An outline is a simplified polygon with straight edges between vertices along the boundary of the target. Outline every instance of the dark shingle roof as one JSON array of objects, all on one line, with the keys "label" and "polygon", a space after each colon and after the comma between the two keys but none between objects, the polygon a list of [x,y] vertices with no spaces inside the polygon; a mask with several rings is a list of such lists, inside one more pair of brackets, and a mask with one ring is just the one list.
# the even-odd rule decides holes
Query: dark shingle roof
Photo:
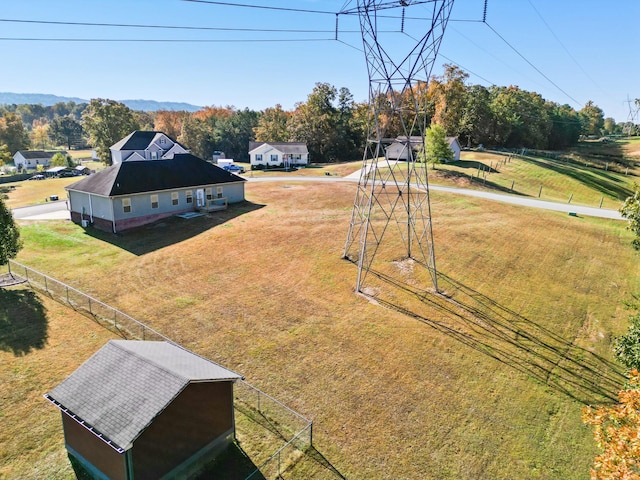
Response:
[{"label": "dark shingle roof", "polygon": [[190,382],[237,381],[242,376],[168,342],[111,340],[58,386],[45,396],[57,406],[75,417],[105,441],[121,451],[131,448],[133,442]]},{"label": "dark shingle roof", "polygon": [[66,187],[67,190],[84,192],[104,196],[117,196],[198,186],[246,181],[245,179],[222,169],[191,154],[175,154],[173,158],[157,160],[122,162],[102,170]]},{"label": "dark shingle roof", "polygon": [[181,146],[184,150],[188,150],[186,148],[170,137],[162,132],[154,131],[134,131],[110,147],[111,150],[144,151],[154,140],[157,136],[162,135],[166,137],[172,142]]},{"label": "dark shingle roof", "polygon": [[269,145],[284,153],[291,154],[308,154],[308,149],[306,143],[302,142],[249,142],[249,152],[250,152],[261,146],[265,144]]},{"label": "dark shingle roof", "polygon": [[20,150],[19,153],[26,159],[39,159],[44,158],[51,159],[57,152],[34,151],[30,151]]}]

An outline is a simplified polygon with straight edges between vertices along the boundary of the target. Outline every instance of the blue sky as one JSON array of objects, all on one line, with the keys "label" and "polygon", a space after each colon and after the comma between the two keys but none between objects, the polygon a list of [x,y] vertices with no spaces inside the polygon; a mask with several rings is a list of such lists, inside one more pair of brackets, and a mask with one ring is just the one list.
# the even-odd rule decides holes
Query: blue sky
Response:
[{"label": "blue sky", "polygon": [[[335,15],[234,7],[175,0],[22,0],[4,3],[0,12],[0,50],[5,72],[0,79],[0,91],[22,93],[46,93],[84,98],[143,99],[262,109],[280,104],[287,110],[306,98],[317,81],[348,88],[358,102],[367,100],[368,80],[357,16],[339,16],[339,41],[335,41]],[[538,92],[545,98],[580,109],[590,99],[619,122],[628,120],[627,98],[640,98],[637,21],[640,16],[640,0],[488,0],[486,23],[461,20],[482,20],[484,0],[456,0],[433,74],[441,74],[443,62],[455,62],[470,73],[469,83],[511,85]],[[334,12],[356,5],[356,0],[230,0],[226,2]],[[8,22],[4,20],[103,23],[248,29],[253,31],[235,31],[52,25]],[[163,42],[94,42],[89,39],[159,40]],[[407,19],[405,31],[419,32],[420,24]],[[217,40],[209,43],[179,42],[165,40]],[[418,5],[407,10],[407,17],[425,8]],[[390,28],[399,29],[400,19],[388,20]],[[81,39],[73,42],[50,41],[58,38]],[[22,37],[35,40],[7,40]]]}]

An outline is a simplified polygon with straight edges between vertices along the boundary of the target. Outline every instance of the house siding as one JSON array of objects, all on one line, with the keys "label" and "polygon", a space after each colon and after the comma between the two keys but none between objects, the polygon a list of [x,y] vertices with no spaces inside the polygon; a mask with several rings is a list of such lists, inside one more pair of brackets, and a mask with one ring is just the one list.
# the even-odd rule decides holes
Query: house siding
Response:
[{"label": "house siding", "polygon": [[[285,155],[288,155],[287,152],[281,150],[267,143],[258,147],[251,152],[250,153],[250,164],[253,166],[257,165],[278,166],[282,165],[285,161]],[[291,165],[308,165],[308,153],[306,154],[300,154],[301,158],[298,160],[290,160]],[[260,161],[256,160],[256,155],[262,155],[262,160]],[[277,155],[277,160],[272,160],[271,155]]]},{"label": "house siding", "polygon": [[[62,420],[66,446],[71,451],[76,453],[75,458],[88,469],[95,468],[107,478],[114,480],[123,480],[127,478],[125,464],[124,455],[120,454],[88,430],[66,414],[62,412]],[[90,463],[87,467],[86,462]]]},{"label": "house siding", "polygon": [[81,215],[81,219],[90,220],[94,220],[97,218],[104,220],[112,221],[113,219],[111,203],[108,197],[99,196],[70,190],[69,192],[69,208],[71,211]]},{"label": "house siding", "polygon": [[[92,221],[94,227],[109,232],[114,231],[114,223],[116,232],[145,225],[173,215],[196,210],[196,190],[211,188],[213,197],[217,198],[217,188],[222,187],[222,197],[227,199],[227,203],[236,203],[244,201],[244,182],[213,184],[200,187],[189,187],[158,192],[148,192],[132,195],[126,195],[110,198],[69,190],[71,217],[72,222],[80,224],[82,220]],[[131,200],[131,212],[124,213],[123,202],[124,197]],[[151,208],[151,195],[158,195],[158,208]],[[188,189],[193,192],[193,203],[186,203],[186,193]],[[178,192],[178,204],[173,206],[172,197],[173,192]]]},{"label": "house siding", "polygon": [[[135,441],[132,450],[134,478],[160,478],[188,460],[217,439],[224,440],[228,433],[234,429],[233,406],[233,382],[213,382],[209,383],[192,383],[173,401]],[[209,457],[200,459],[198,463],[205,464],[215,458],[215,451]]]}]

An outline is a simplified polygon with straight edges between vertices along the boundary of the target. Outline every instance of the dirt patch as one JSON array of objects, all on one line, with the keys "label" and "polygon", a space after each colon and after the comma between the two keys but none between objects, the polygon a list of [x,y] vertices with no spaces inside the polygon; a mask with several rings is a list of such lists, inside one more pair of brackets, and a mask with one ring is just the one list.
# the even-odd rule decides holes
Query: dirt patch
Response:
[{"label": "dirt patch", "polygon": [[23,278],[10,273],[0,274],[0,287],[7,287],[16,285],[21,284],[26,282],[26,279]]}]

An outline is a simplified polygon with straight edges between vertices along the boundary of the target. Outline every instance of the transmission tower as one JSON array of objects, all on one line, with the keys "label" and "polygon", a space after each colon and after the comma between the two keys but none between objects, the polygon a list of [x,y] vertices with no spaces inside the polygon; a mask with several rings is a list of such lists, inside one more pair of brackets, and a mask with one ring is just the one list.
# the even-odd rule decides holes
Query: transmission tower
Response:
[{"label": "transmission tower", "polygon": [[[418,161],[425,150],[424,136],[429,121],[427,115],[427,87],[454,0],[393,1],[373,0],[358,0],[356,9],[341,13],[358,13],[369,77],[369,115],[368,136],[343,257],[358,265],[356,291],[363,292],[367,276],[372,270],[383,274],[390,262],[411,259],[428,269],[434,288],[438,290],[428,181],[426,163]],[[396,22],[395,33],[389,34],[389,22]],[[412,23],[411,35],[407,30],[409,17]],[[404,14],[411,9],[411,16]]]},{"label": "transmission tower", "polygon": [[628,136],[632,136],[636,130],[636,123],[638,116],[638,111],[640,108],[640,100],[636,99],[632,101],[627,94],[627,99],[625,103],[627,103],[629,107],[629,112],[627,122],[623,129],[623,133]]}]

